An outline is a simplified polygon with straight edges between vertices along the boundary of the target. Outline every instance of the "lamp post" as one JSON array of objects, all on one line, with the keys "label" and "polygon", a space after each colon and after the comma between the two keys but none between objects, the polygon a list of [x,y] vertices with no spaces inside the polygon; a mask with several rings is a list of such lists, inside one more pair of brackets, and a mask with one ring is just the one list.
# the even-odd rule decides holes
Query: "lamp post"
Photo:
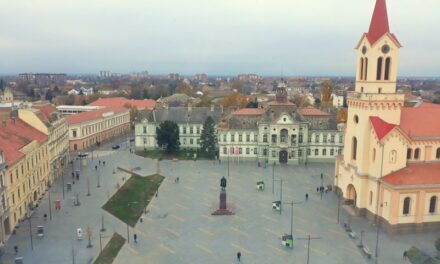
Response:
[{"label": "lamp post", "polygon": [[338,203],[337,218],[337,222],[339,225],[340,217],[340,201],[341,197],[339,196],[341,196],[338,192],[337,197],[338,195]]},{"label": "lamp post", "polygon": [[281,179],[274,179],[274,183],[275,181],[279,181],[280,183],[280,209],[279,211],[281,215],[282,212],[282,203],[283,205],[282,198],[282,192],[283,180]]},{"label": "lamp post", "polygon": [[52,220],[51,205],[51,196],[50,187],[51,187],[49,183],[48,184],[48,191],[49,207],[49,212],[50,220]]},{"label": "lamp post", "polygon": [[229,154],[230,150],[228,147],[228,177],[229,179],[230,171],[230,158]]},{"label": "lamp post", "polygon": [[101,227],[100,231],[103,232],[107,231],[106,230],[104,224],[104,216],[102,213],[101,218]]},{"label": "lamp post", "polygon": [[312,237],[309,235],[305,238],[296,238],[299,240],[306,240],[308,241],[307,252],[307,259],[306,263],[309,264],[310,254],[310,241],[314,239],[321,239],[321,237]]},{"label": "lamp post", "polygon": [[27,220],[28,218],[29,227],[29,231],[31,246],[32,251],[34,250],[33,243],[32,230],[32,226],[31,217],[29,214],[28,216]]},{"label": "lamp post", "polygon": [[273,195],[274,193],[274,181],[275,181],[274,177],[275,163],[274,161],[272,168],[272,175],[273,181],[272,188],[273,186],[272,191]]},{"label": "lamp post", "polygon": [[99,170],[95,171],[97,172],[97,186],[95,187],[100,188],[101,187],[100,182],[100,175]]},{"label": "lamp post", "polygon": [[64,177],[64,173],[61,173],[62,183],[62,189],[63,201],[65,198],[65,188]]}]

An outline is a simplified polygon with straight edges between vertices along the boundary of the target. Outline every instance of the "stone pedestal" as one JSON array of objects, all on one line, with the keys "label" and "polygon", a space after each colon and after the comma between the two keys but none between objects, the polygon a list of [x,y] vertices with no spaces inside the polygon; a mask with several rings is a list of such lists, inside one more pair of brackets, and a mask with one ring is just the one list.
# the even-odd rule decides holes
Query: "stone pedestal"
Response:
[{"label": "stone pedestal", "polygon": [[222,210],[226,210],[227,208],[226,196],[226,192],[225,190],[221,190],[220,195],[220,200],[219,209]]},{"label": "stone pedestal", "polygon": [[228,205],[227,202],[227,197],[226,192],[225,190],[221,190],[220,195],[219,197],[220,201],[218,205],[218,209],[213,212],[212,215],[234,215],[233,209],[233,206]]}]

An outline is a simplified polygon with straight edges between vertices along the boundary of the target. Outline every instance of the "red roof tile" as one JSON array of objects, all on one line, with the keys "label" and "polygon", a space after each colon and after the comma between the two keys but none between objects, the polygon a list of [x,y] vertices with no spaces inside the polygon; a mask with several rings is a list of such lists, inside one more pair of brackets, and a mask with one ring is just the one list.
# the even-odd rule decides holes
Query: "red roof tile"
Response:
[{"label": "red roof tile", "polygon": [[6,128],[2,123],[0,129],[0,148],[3,152],[7,165],[11,165],[25,155],[19,150],[23,147],[35,140],[41,143],[47,141],[47,136],[18,119],[15,119],[15,123],[10,118],[6,122]]},{"label": "red roof tile", "polygon": [[111,106],[113,107],[107,107],[90,111],[88,111],[76,114],[66,116],[68,124],[75,124],[85,122],[102,118],[103,114],[111,112],[118,113],[129,111],[129,110],[123,107],[115,106]]},{"label": "red roof tile", "polygon": [[435,163],[410,163],[407,167],[400,170],[392,173],[382,178],[383,181],[392,185],[400,186],[405,185],[427,185],[440,184],[440,161]]},{"label": "red roof tile", "polygon": [[438,105],[427,103],[423,103],[417,107],[404,107],[401,114],[400,127],[408,136],[412,138],[417,137],[440,137],[440,105]]},{"label": "red roof tile", "polygon": [[135,107],[139,110],[143,110],[145,109],[152,110],[155,106],[157,101],[149,99],[141,100],[129,99],[121,97],[113,97],[111,98],[101,98],[89,104],[89,105],[96,106],[116,106],[123,107],[126,105],[130,105]]},{"label": "red roof tile", "polygon": [[329,114],[311,106],[306,106],[308,107],[302,107],[298,109],[299,113],[304,116],[329,116]]},{"label": "red roof tile", "polygon": [[233,115],[240,116],[258,116],[263,114],[264,113],[264,109],[260,108],[244,108],[234,112]]},{"label": "red roof tile", "polygon": [[397,125],[389,123],[376,116],[370,116],[370,121],[373,127],[376,134],[379,139],[380,140],[386,136],[390,131],[394,129]]}]

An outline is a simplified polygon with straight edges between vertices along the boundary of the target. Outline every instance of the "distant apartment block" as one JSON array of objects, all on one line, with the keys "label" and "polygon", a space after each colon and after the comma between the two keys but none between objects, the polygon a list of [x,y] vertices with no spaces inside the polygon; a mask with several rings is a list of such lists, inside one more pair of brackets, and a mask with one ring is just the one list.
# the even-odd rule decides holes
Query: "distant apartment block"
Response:
[{"label": "distant apartment block", "polygon": [[51,84],[61,85],[65,83],[66,81],[66,74],[62,73],[22,73],[18,76],[20,80],[27,81],[41,87],[49,86]]}]

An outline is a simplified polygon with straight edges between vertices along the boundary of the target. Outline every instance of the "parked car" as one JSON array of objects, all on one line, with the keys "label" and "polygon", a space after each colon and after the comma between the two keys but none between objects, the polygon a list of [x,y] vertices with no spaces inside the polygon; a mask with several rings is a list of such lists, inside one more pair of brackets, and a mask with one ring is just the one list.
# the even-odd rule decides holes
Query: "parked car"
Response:
[{"label": "parked car", "polygon": [[119,147],[121,146],[116,144],[112,146],[112,150],[113,148],[115,150],[121,148]]},{"label": "parked car", "polygon": [[90,154],[86,152],[85,153],[79,152],[78,157],[83,158],[88,156]]}]

